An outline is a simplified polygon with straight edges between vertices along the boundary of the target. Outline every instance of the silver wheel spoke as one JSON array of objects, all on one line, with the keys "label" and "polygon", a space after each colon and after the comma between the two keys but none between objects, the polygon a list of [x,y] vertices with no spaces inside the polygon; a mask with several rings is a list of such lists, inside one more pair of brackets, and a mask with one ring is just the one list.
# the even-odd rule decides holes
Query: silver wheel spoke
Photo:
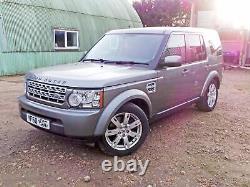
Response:
[{"label": "silver wheel spoke", "polygon": [[129,149],[130,148],[130,144],[127,136],[126,135],[123,139],[124,141],[124,145],[126,149]]},{"label": "silver wheel spoke", "polygon": [[111,121],[116,127],[121,128],[122,126],[118,119],[115,117],[114,116],[111,120]]},{"label": "silver wheel spoke", "polygon": [[209,106],[212,106],[212,98],[210,98],[209,101]]},{"label": "silver wheel spoke", "polygon": [[124,118],[123,125],[127,125],[129,121],[130,117],[130,114],[129,113],[125,113]]},{"label": "silver wheel spoke", "polygon": [[118,134],[119,132],[119,130],[117,129],[113,129],[115,130],[107,130],[106,135],[107,136],[113,136]]},{"label": "silver wheel spoke", "polygon": [[130,136],[134,138],[138,136],[138,133],[131,131],[127,134]]},{"label": "silver wheel spoke", "polygon": [[140,124],[141,126],[141,124],[140,120],[136,120],[138,121],[135,121],[132,123],[128,125],[128,128],[131,130],[139,126]]},{"label": "silver wheel spoke", "polygon": [[214,92],[215,88],[215,85],[211,84],[213,85],[210,85],[209,92]]},{"label": "silver wheel spoke", "polygon": [[119,134],[114,141],[113,143],[114,147],[118,147],[117,146],[121,140],[121,136]]},{"label": "silver wheel spoke", "polygon": [[215,85],[213,84],[212,83],[209,87],[208,94],[207,93],[208,98],[207,102],[209,107],[213,107],[215,105],[217,97],[217,90]]}]

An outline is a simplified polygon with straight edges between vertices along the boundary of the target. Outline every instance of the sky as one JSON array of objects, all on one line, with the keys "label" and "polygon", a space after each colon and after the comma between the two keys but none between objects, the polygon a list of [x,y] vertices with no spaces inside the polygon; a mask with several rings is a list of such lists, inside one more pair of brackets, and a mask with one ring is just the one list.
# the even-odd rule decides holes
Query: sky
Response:
[{"label": "sky", "polygon": [[238,1],[232,0],[219,0],[215,6],[216,6],[217,10],[217,15],[220,21],[228,25],[233,25],[234,27],[239,28],[243,27],[249,29],[250,29],[250,13],[249,9],[250,5],[250,1],[248,0],[236,0]]}]

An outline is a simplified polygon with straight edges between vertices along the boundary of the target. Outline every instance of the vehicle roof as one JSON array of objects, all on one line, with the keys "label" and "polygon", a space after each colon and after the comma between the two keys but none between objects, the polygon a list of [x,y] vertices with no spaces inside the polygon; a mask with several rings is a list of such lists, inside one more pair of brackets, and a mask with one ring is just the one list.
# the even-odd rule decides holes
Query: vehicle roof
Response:
[{"label": "vehicle roof", "polygon": [[207,32],[215,32],[214,30],[201,28],[187,27],[147,27],[143,28],[136,28],[126,29],[114,30],[107,33],[108,34],[134,34],[138,33],[143,34],[170,34],[173,32],[191,32],[189,33],[196,32],[204,33]]}]

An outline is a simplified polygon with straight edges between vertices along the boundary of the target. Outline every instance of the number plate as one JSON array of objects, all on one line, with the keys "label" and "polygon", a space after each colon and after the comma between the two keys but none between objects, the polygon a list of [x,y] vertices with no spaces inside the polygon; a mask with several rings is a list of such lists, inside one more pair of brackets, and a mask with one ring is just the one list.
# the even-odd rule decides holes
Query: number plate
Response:
[{"label": "number plate", "polygon": [[27,114],[27,122],[32,124],[33,125],[37,126],[41,128],[49,130],[50,128],[50,121],[45,119],[43,119],[39,117],[29,114]]}]

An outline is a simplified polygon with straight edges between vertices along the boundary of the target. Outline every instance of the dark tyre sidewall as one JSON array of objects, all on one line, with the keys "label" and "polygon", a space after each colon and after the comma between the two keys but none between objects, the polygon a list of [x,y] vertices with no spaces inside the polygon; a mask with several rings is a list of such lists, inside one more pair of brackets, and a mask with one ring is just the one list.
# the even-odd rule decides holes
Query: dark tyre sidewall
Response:
[{"label": "dark tyre sidewall", "polygon": [[102,151],[107,154],[111,156],[124,156],[129,155],[139,149],[140,147],[144,142],[148,134],[149,130],[149,123],[146,115],[142,109],[136,105],[131,103],[124,105],[116,114],[125,112],[132,113],[138,117],[142,123],[142,134],[138,142],[131,148],[127,150],[121,151],[117,150],[113,148],[108,144],[106,140],[105,135],[102,137],[98,143],[99,146]]}]

